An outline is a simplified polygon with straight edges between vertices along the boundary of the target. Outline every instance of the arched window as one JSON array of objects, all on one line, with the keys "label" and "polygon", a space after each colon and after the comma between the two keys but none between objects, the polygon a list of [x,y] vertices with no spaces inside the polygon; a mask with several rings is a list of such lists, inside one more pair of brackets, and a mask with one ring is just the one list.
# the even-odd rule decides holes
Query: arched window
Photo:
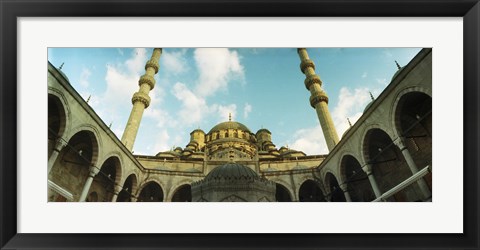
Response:
[{"label": "arched window", "polygon": [[179,187],[174,194],[172,198],[172,202],[190,202],[192,201],[191,186],[188,184],[186,184]]},{"label": "arched window", "polygon": [[162,189],[159,184],[153,181],[152,181],[145,185],[140,194],[138,197],[138,202],[163,202],[164,194]]},{"label": "arched window", "polygon": [[292,199],[287,188],[284,186],[280,184],[276,183],[276,191],[275,198],[277,202],[291,202],[292,200]]},{"label": "arched window", "polygon": [[371,201],[375,199],[375,196],[371,185],[366,174],[362,169],[358,160],[354,157],[350,155],[345,155],[342,159],[340,168],[344,177],[345,182],[347,185],[347,190],[350,195],[352,201],[357,201],[361,202],[366,201]]},{"label": "arched window", "polygon": [[300,186],[299,193],[299,201],[302,202],[314,202],[325,201],[325,198],[322,191],[321,190],[318,186],[317,183],[311,180],[307,180]]}]

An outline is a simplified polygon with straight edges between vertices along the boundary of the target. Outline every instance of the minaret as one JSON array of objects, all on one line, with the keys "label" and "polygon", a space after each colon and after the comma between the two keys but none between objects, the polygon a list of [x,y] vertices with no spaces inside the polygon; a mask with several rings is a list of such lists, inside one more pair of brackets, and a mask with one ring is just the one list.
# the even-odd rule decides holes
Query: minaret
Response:
[{"label": "minaret", "polygon": [[134,94],[132,98],[132,103],[133,105],[131,113],[124,132],[121,140],[124,145],[131,151],[133,147],[144,110],[149,106],[151,100],[148,94],[153,89],[155,85],[155,81],[154,76],[158,72],[159,68],[159,60],[162,52],[162,48],[155,48],[152,54],[151,59],[146,62],[145,69],[146,73],[140,77],[139,82],[139,91]]},{"label": "minaret", "polygon": [[306,78],[304,82],[307,89],[311,92],[310,101],[311,106],[316,110],[318,118],[320,122],[327,145],[330,152],[333,149],[339,140],[334,124],[328,109],[328,96],[322,88],[322,82],[319,76],[315,72],[315,65],[312,60],[310,60],[305,48],[298,48],[297,51],[301,60],[300,69],[305,74]]}]

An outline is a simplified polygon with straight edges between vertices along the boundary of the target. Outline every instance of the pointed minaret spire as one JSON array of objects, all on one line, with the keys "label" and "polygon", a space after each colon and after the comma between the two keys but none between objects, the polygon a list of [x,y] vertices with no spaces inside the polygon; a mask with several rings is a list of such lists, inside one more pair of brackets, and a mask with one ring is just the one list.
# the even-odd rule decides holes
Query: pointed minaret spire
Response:
[{"label": "pointed minaret spire", "polygon": [[132,150],[140,124],[143,114],[144,110],[150,105],[150,101],[149,92],[153,89],[155,85],[155,81],[154,76],[158,72],[159,68],[159,60],[162,52],[162,48],[155,48],[152,54],[151,59],[146,62],[145,69],[145,74],[141,76],[138,82],[139,84],[139,91],[135,93],[132,98],[132,103],[133,105],[131,113],[121,140],[128,150]]},{"label": "pointed minaret spire", "polygon": [[348,117],[347,116],[347,120],[350,127],[352,127],[352,124]]},{"label": "pointed minaret spire", "polygon": [[372,96],[374,95],[369,91],[370,96],[372,101],[374,101],[376,99]]},{"label": "pointed minaret spire", "polygon": [[401,67],[397,61],[395,60],[396,65],[399,71],[401,68]]},{"label": "pointed minaret spire", "polygon": [[313,61],[309,58],[306,48],[298,48],[297,51],[299,55],[301,61],[300,68],[303,74],[305,74],[306,78],[304,82],[305,86],[311,93],[310,100],[310,104],[316,111],[329,151],[332,151],[335,146],[339,140],[338,135],[336,130],[331,116],[328,109],[328,97],[326,93],[322,88],[322,82],[319,76],[315,72],[315,65]]},{"label": "pointed minaret spire", "polygon": [[230,112],[229,115],[229,121],[231,121],[232,117]]}]

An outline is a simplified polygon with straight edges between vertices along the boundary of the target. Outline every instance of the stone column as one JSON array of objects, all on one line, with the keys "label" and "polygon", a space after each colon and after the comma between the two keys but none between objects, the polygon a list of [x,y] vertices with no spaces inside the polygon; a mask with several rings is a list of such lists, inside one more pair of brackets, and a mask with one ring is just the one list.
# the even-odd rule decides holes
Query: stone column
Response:
[{"label": "stone column", "polygon": [[[395,143],[398,147],[402,153],[408,166],[413,174],[417,173],[419,170],[412,157],[408,149],[405,145],[403,141],[403,137],[400,137],[399,139],[395,141]],[[420,178],[417,182],[423,195],[425,199],[429,198],[431,195],[431,193],[426,182],[423,178]]]},{"label": "stone column", "polygon": [[54,164],[55,163],[60,152],[66,145],[62,138],[58,138],[55,145],[51,156],[50,157],[48,161],[48,173],[46,174],[49,174]]},{"label": "stone column", "polygon": [[97,174],[98,174],[99,170],[98,168],[92,166],[89,171],[89,175],[84,185],[81,195],[79,199],[79,202],[83,202],[85,201],[94,178]]},{"label": "stone column", "polygon": [[377,198],[381,196],[382,194],[374,177],[372,171],[372,167],[369,163],[362,168],[362,169],[366,174],[368,177],[368,178],[373,190],[376,197]]},{"label": "stone column", "polygon": [[117,198],[119,194],[122,190],[123,187],[116,184],[115,185],[114,190],[114,194],[112,198],[112,202],[116,202]]},{"label": "stone column", "polygon": [[340,185],[340,187],[344,194],[346,201],[347,202],[352,202],[350,195],[347,189],[347,185],[348,184],[344,183]]},{"label": "stone column", "polygon": [[290,173],[291,186],[293,191],[294,191],[293,194],[294,196],[292,197],[292,201],[296,202],[299,201],[299,197],[296,187],[295,181],[292,173]]},{"label": "stone column", "polygon": [[143,114],[144,110],[149,107],[150,101],[149,92],[153,89],[155,85],[155,81],[154,76],[158,72],[159,68],[159,60],[162,52],[162,48],[155,48],[152,55],[150,60],[148,60],[145,66],[146,73],[140,77],[139,82],[139,91],[134,94],[132,98],[132,103],[133,105],[131,113],[121,140],[124,145],[131,151],[133,147]]},{"label": "stone column", "polygon": [[315,65],[312,60],[310,60],[305,48],[298,48],[297,51],[301,60],[301,64],[300,65],[301,71],[305,74],[306,78],[304,82],[307,89],[311,92],[310,101],[311,105],[316,111],[329,151],[331,151],[339,141],[339,138],[332,119],[328,109],[328,96],[322,88],[322,82],[319,76],[315,72]]}]

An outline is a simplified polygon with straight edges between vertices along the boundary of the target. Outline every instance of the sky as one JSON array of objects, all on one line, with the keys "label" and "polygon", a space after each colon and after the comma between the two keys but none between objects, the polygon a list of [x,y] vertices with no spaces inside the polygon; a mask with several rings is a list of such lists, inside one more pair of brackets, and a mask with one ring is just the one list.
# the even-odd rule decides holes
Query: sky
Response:
[{"label": "sky", "polygon": [[[155,75],[156,85],[150,93],[151,103],[144,113],[133,149],[135,155],[155,155],[159,152],[166,151],[178,146],[184,148],[190,140],[190,132],[199,128],[207,133],[214,125],[228,120],[231,112],[232,119],[245,125],[254,133],[264,127],[272,133],[272,141],[278,149],[283,146],[304,152],[308,155],[327,154],[328,150],[316,113],[309,103],[310,92],[304,86],[305,75],[300,71],[300,61],[296,48],[163,48],[159,72]],[[69,79],[70,83],[95,111],[108,127],[111,123],[111,129],[120,140],[132,108],[131,97],[139,89],[138,80],[145,72],[145,64],[152,54],[153,48],[48,48],[48,61],[58,68],[63,64],[62,70]],[[306,48],[309,56],[316,66],[315,72],[322,79],[323,87],[329,98],[329,110],[340,138],[349,126],[347,118],[354,124],[362,114],[365,107],[371,100],[369,92],[376,98],[386,87],[397,70],[396,61],[404,67],[422,48]]]}]

